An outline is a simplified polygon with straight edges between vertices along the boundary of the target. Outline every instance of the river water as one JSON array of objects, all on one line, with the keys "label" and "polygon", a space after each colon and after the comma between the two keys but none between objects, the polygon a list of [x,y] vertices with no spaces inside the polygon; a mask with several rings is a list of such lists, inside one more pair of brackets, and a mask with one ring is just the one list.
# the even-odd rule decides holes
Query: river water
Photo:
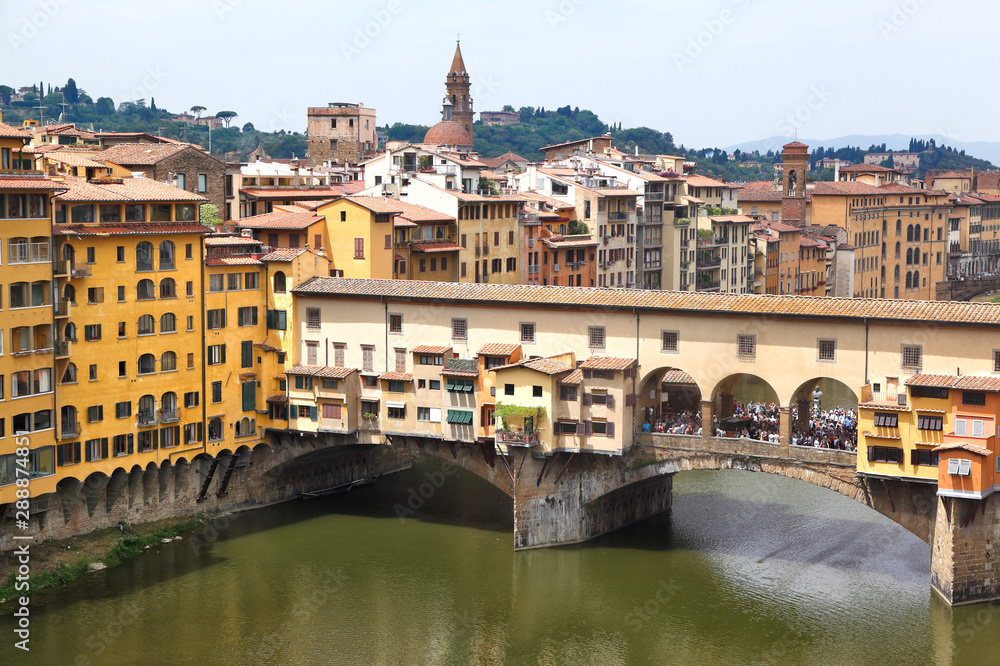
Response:
[{"label": "river water", "polygon": [[929,547],[884,517],[831,491],[781,477],[737,471],[687,472],[676,475],[673,511],[580,546],[513,553],[510,500],[477,477],[453,470],[432,497],[411,516],[398,517],[410,492],[443,468],[436,460],[419,460],[411,470],[382,479],[377,484],[324,500],[298,501],[233,516],[207,532],[159,547],[120,567],[92,574],[60,591],[33,600],[30,658],[12,648],[11,617],[0,618],[0,664],[432,664],[817,663],[846,664],[1000,664],[1000,605],[949,609],[929,588]]}]

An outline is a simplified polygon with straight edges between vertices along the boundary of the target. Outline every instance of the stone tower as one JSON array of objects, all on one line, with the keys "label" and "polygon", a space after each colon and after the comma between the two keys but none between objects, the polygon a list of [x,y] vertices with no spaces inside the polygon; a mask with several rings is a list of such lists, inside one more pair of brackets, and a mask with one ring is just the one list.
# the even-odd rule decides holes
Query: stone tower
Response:
[{"label": "stone tower", "polygon": [[782,222],[796,226],[803,227],[806,223],[806,190],[809,155],[809,150],[807,145],[796,140],[783,146],[782,159],[783,171]]},{"label": "stone tower", "polygon": [[466,69],[459,44],[457,44],[450,70],[446,78],[446,98],[451,104],[451,119],[460,124],[466,131],[471,140],[473,133],[474,112],[473,101],[470,91],[471,86],[469,74]]}]

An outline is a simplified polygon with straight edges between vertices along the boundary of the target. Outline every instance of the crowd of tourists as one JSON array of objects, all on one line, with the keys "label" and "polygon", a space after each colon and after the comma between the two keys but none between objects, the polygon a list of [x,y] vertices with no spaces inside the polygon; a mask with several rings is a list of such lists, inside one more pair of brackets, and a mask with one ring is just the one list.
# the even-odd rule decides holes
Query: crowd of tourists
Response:
[{"label": "crowd of tourists", "polygon": [[[827,410],[811,409],[807,428],[800,427],[797,407],[793,407],[791,415],[792,427],[792,445],[855,451],[857,444],[857,416],[854,410],[839,408]],[[780,444],[780,409],[775,403],[755,402],[740,403],[736,402],[733,407],[733,417],[723,420],[727,423],[720,428],[720,419],[716,415],[713,425],[713,435],[739,437]],[[702,435],[702,418],[700,413],[688,410],[653,421],[645,420],[642,431],[669,434]]]}]

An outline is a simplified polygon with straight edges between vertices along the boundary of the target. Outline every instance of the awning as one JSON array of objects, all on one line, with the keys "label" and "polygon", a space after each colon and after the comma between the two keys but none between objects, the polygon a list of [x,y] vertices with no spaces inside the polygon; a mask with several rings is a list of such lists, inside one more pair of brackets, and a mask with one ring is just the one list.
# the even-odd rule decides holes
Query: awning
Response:
[{"label": "awning", "polygon": [[387,407],[405,409],[407,403],[403,402],[399,402],[387,401],[386,403]]},{"label": "awning", "polygon": [[470,379],[454,378],[448,378],[446,384],[446,390],[452,392],[472,392],[475,383]]},{"label": "awning", "polygon": [[448,410],[447,418],[447,422],[453,424],[471,424],[473,419],[473,412],[462,410]]}]

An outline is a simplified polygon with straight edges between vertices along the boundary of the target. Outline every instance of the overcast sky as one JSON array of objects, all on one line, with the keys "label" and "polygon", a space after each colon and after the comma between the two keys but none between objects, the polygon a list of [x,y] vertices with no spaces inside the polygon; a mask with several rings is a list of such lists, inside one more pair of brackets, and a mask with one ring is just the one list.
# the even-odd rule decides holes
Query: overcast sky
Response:
[{"label": "overcast sky", "polygon": [[668,131],[688,147],[720,146],[782,134],[824,139],[849,134],[943,134],[959,141],[1000,140],[996,112],[999,94],[994,75],[1000,3],[983,0],[552,0],[495,2],[391,0],[341,2],[301,0],[0,0],[0,83],[19,87],[40,81],[62,86],[70,76],[93,97],[110,96],[115,102],[142,97],[175,113],[200,104],[211,113],[231,109],[260,129],[305,130],[307,107],[334,101],[360,102],[377,109],[378,124],[401,122],[431,124],[439,120],[444,81],[459,32],[477,111],[499,109],[505,104],[554,108],[568,104],[594,110],[604,121]]}]

